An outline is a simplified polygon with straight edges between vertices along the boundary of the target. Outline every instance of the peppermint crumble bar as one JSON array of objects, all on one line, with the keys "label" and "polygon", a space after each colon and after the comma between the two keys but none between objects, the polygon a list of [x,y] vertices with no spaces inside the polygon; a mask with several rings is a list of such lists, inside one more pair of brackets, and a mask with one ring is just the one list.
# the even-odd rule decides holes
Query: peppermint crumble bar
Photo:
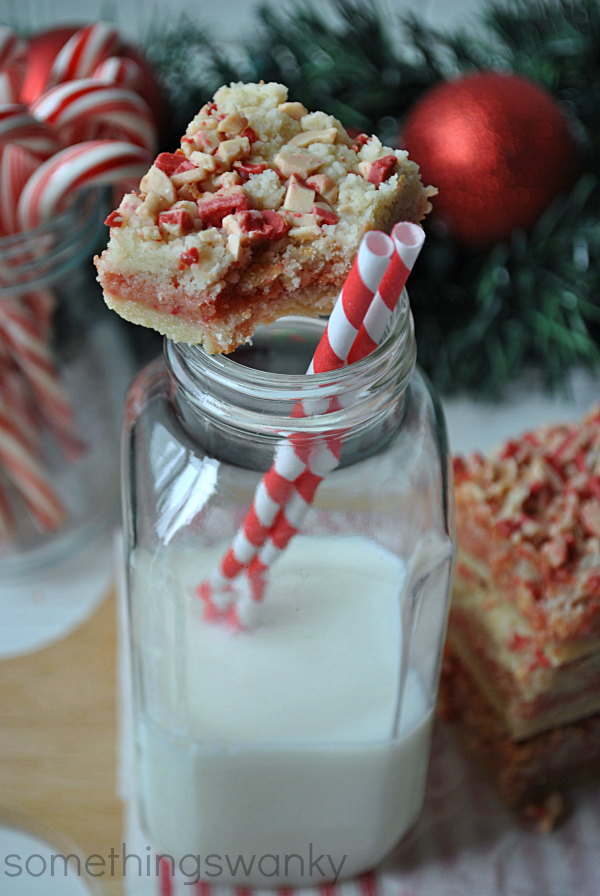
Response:
[{"label": "peppermint crumble bar", "polygon": [[140,183],[140,193],[129,193],[107,220],[111,229],[108,249],[95,261],[107,304],[130,321],[152,327],[176,341],[203,345],[208,352],[229,352],[250,338],[259,324],[267,324],[286,314],[328,314],[349,271],[364,232],[376,228],[389,232],[398,219],[419,222],[430,209],[429,197],[437,191],[422,186],[417,165],[409,160],[406,152],[384,147],[377,138],[363,135],[351,139],[338,120],[321,112],[310,113],[299,102],[287,102],[287,88],[276,83],[238,84],[222,87],[190,124],[175,153],[161,153]]},{"label": "peppermint crumble bar", "polygon": [[580,423],[544,426],[504,445],[495,456],[455,459],[457,526],[459,550],[448,636],[448,649],[441,692],[443,710],[459,722],[470,748],[490,768],[505,802],[515,804],[544,794],[600,766],[600,407]]}]

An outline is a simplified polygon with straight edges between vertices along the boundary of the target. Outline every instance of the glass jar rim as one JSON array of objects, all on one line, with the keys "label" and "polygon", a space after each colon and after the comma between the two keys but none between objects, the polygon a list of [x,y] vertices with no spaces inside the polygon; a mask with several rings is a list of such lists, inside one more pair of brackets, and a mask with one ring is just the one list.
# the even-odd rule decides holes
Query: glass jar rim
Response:
[{"label": "glass jar rim", "polygon": [[[294,418],[294,430],[309,432],[347,425],[347,417],[351,413],[355,425],[365,421],[392,402],[406,389],[416,362],[416,352],[413,321],[407,294],[404,290],[382,341],[370,354],[361,360],[333,371],[313,375],[275,373],[245,366],[223,355],[209,355],[200,347],[165,340],[165,353],[167,366],[177,388],[183,391],[187,403],[205,415],[229,419],[229,425],[257,432],[272,432],[289,428],[290,418]],[[306,330],[323,331],[326,320],[294,316],[281,319],[265,331],[275,332],[277,328],[295,323]],[[299,418],[292,412],[299,401],[307,408],[313,403],[315,411]],[[332,412],[330,402],[338,399],[339,409]],[[237,417],[232,420],[232,409]]]}]

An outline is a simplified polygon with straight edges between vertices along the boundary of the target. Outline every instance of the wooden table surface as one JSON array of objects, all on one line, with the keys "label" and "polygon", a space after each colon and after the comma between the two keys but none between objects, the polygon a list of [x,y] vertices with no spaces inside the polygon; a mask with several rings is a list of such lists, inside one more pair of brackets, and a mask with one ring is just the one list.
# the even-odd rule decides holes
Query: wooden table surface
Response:
[{"label": "wooden table surface", "polygon": [[[85,624],[65,639],[28,656],[0,661],[0,805],[33,817],[77,845],[84,857],[95,853],[107,857],[112,847],[120,854],[122,839],[122,805],[116,796],[116,628],[114,595],[111,595]],[[107,896],[122,896],[121,879],[99,880]]]}]

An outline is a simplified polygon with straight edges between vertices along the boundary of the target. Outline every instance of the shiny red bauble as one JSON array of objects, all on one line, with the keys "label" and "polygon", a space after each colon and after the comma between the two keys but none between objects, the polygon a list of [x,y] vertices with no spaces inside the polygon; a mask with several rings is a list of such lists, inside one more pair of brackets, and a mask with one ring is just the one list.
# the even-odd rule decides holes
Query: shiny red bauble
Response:
[{"label": "shiny red bauble", "polygon": [[402,133],[402,144],[421,168],[423,182],[438,187],[439,195],[433,199],[434,216],[444,221],[450,233],[462,243],[474,247],[488,247],[499,241],[507,239],[515,228],[530,228],[557,194],[571,186],[577,171],[577,149],[564,114],[554,98],[537,85],[519,76],[492,72],[480,72],[437,85],[428,91],[409,113]]}]

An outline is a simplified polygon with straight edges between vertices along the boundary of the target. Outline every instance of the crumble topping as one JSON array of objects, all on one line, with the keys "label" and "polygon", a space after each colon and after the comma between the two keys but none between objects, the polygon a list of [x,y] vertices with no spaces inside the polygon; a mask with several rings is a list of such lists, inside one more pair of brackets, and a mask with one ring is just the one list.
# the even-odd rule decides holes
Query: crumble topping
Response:
[{"label": "crumble topping", "polygon": [[161,153],[142,180],[139,191],[125,196],[118,209],[106,219],[111,231],[108,248],[96,262],[106,302],[127,319],[154,328],[176,340],[203,344],[207,352],[230,351],[251,337],[258,324],[267,324],[285,314],[329,314],[367,229],[389,230],[399,220],[420,221],[430,209],[429,197],[438,191],[422,185],[417,165],[408,159],[407,152],[382,146],[378,138],[364,134],[352,139],[337,119],[322,112],[308,112],[301,103],[288,101],[287,88],[278,84],[237,84],[221,88],[193,119],[174,152]]},{"label": "crumble topping", "polygon": [[[494,457],[487,459],[476,453],[466,459],[456,458],[454,462],[459,536],[465,551],[485,561],[494,585],[507,600],[515,602],[534,630],[558,641],[597,635],[600,612],[600,408],[596,408],[580,423],[544,426],[527,433],[519,441],[509,440]],[[517,653],[532,647],[530,640],[516,630],[508,636],[506,647]],[[549,662],[545,653],[536,648],[537,663],[543,667]]]},{"label": "crumble topping", "polygon": [[[252,234],[262,233],[261,242],[278,239],[286,235],[299,240],[318,238],[324,225],[338,225],[337,204],[345,216],[357,205],[362,212],[369,204],[369,194],[394,177],[391,187],[397,188],[399,162],[408,154],[384,149],[378,139],[364,134],[352,140],[338,120],[321,112],[310,113],[299,103],[279,102],[276,109],[268,107],[268,98],[284,96],[278,85],[235,85],[219,89],[213,102],[205,105],[191,123],[174,153],[161,152],[146,175],[141,179],[139,195],[129,194],[105,222],[112,228],[130,227],[146,240],[175,240],[192,231],[200,231],[212,226],[226,231],[227,247],[235,261],[239,260],[238,243],[227,240],[233,226],[242,243],[256,242]],[[260,124],[253,120],[258,130],[249,125],[249,119],[237,107],[250,104],[252,98],[256,107],[267,107]],[[277,212],[282,222],[266,221],[260,216],[265,209]],[[224,227],[223,219],[234,217],[236,222]],[[351,178],[340,192],[340,181]],[[244,212],[256,212],[251,219]]]}]

